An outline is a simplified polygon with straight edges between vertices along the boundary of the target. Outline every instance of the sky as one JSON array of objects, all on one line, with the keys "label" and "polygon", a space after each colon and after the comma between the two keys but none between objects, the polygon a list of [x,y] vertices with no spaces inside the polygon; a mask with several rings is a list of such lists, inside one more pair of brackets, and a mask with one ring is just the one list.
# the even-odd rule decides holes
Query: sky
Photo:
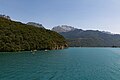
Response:
[{"label": "sky", "polygon": [[120,35],[120,0],[0,0],[0,14],[4,14],[8,15],[14,20],[20,21],[24,23],[31,22],[36,22],[42,24],[43,24],[44,27],[50,29],[55,26],[62,25],[67,25],[72,26],[76,28],[87,30],[90,29],[94,30],[109,31],[113,33],[119,33]]}]

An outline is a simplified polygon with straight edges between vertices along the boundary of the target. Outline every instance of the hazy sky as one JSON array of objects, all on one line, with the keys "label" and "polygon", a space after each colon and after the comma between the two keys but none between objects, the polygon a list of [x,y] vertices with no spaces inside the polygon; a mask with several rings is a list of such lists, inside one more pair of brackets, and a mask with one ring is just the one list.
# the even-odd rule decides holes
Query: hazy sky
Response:
[{"label": "hazy sky", "polygon": [[96,29],[101,30],[110,31],[114,33],[120,33],[120,0],[0,0],[0,13],[3,14],[9,15],[13,20],[17,20],[25,23],[31,21],[39,23],[41,23],[47,28],[51,28],[58,25],[69,25],[82,29]]}]

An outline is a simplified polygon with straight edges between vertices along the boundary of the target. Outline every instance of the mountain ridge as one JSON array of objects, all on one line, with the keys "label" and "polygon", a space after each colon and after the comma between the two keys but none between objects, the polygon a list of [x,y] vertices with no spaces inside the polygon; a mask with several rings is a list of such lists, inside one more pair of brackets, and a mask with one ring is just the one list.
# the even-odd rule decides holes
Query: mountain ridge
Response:
[{"label": "mountain ridge", "polygon": [[76,29],[78,29],[71,26],[63,25],[60,26],[57,26],[52,28],[52,31],[55,31],[59,33],[62,32],[67,32],[72,31]]},{"label": "mountain ridge", "polygon": [[41,28],[44,28],[43,25],[35,22],[28,22],[27,25],[30,25]]},{"label": "mountain ridge", "polygon": [[66,41],[64,37],[56,32],[48,30],[43,28],[35,27],[31,25],[27,25],[20,22],[13,21],[2,17],[0,17],[0,52],[17,51],[22,51],[39,50],[52,50],[63,49],[67,47],[68,46]]},{"label": "mountain ridge", "polygon": [[89,30],[75,29],[76,30],[72,30],[67,32],[57,32],[66,38],[69,44],[69,46],[74,47],[112,47],[113,46],[120,47],[120,34],[113,34],[110,32],[95,30]]}]

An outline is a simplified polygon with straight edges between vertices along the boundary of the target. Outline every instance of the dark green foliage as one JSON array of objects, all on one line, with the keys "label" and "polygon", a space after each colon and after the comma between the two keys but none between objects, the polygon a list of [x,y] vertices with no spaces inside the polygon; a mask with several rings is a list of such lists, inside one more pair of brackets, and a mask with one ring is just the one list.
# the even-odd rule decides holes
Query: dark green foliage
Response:
[{"label": "dark green foliage", "polygon": [[3,18],[0,17],[0,51],[14,51],[35,50],[35,49],[39,50],[50,49],[48,50],[55,49],[60,49],[64,47],[67,47],[66,41],[65,41],[64,37],[63,37],[57,33],[49,30],[43,29],[45,28],[40,28],[24,24],[20,22],[17,22],[13,21]]}]

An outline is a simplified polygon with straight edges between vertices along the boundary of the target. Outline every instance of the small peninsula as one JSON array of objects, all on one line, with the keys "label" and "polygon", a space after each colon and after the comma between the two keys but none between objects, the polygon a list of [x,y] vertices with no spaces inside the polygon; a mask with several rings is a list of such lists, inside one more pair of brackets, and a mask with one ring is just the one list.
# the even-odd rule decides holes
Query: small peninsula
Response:
[{"label": "small peninsula", "polygon": [[49,30],[48,30],[44,28],[36,27],[32,25],[28,25],[20,22],[14,21],[11,20],[11,19],[4,16],[0,17],[0,52],[5,52],[18,51],[22,51],[39,50],[50,50],[63,49],[68,46],[66,41],[65,38],[56,32]]}]

